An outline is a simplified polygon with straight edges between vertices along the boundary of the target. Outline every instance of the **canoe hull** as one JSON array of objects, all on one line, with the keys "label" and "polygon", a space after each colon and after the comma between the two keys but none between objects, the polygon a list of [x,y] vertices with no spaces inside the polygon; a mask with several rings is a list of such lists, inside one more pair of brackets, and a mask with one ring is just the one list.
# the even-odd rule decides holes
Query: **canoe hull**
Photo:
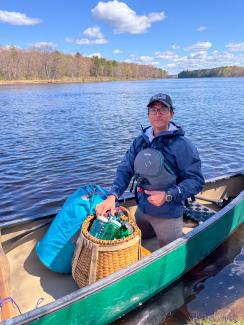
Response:
[{"label": "canoe hull", "polygon": [[39,325],[46,324],[59,324],[65,322],[65,324],[108,324],[130,311],[172,283],[197,264],[208,255],[217,247],[243,223],[244,219],[244,194],[243,192],[227,206],[201,225],[183,237],[153,253],[142,260],[126,269],[116,273],[109,277],[99,281],[92,285],[79,290],[56,301],[38,309],[17,317],[8,321],[9,324],[22,324],[28,322]]}]

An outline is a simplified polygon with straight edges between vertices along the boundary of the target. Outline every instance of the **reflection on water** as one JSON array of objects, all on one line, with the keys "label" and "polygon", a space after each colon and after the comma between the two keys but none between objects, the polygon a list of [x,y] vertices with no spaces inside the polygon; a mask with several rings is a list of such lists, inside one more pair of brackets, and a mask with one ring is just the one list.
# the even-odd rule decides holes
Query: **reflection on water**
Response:
[{"label": "reflection on water", "polygon": [[228,239],[202,262],[189,272],[181,279],[149,300],[135,310],[125,316],[114,323],[116,325],[128,324],[129,325],[145,325],[149,324],[154,325],[160,324],[169,325],[179,325],[184,324],[191,318],[196,316],[205,317],[211,315],[218,310],[227,306],[238,299],[244,296],[244,253],[243,249],[244,241],[244,224]]}]

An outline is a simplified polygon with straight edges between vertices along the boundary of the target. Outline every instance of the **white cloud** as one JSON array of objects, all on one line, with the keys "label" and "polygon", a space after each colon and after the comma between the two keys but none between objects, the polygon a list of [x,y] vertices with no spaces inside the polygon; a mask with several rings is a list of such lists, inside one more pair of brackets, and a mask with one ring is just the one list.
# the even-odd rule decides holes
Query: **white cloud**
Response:
[{"label": "white cloud", "polygon": [[178,55],[171,51],[167,51],[161,52],[157,51],[159,52],[155,52],[154,54],[156,58],[163,60],[170,60],[177,59],[178,57]]},{"label": "white cloud", "polygon": [[94,44],[98,45],[102,45],[108,43],[108,41],[104,36],[100,29],[100,27],[94,26],[95,27],[90,27],[83,31],[83,34],[88,37],[87,38],[78,39],[80,38],[73,39],[68,37],[66,37],[65,41],[68,43],[73,43],[79,45],[94,45]]},{"label": "white cloud", "polygon": [[189,58],[200,59],[206,58],[208,54],[207,55],[207,51],[197,51],[199,52],[190,53]]},{"label": "white cloud", "polygon": [[66,43],[73,43],[73,39],[72,39],[68,37],[66,37],[65,40]]},{"label": "white cloud", "polygon": [[104,38],[104,37],[100,29],[100,27],[94,26],[95,27],[90,27],[83,31],[83,34],[89,38],[100,38],[98,39]]},{"label": "white cloud", "polygon": [[6,23],[14,25],[33,25],[38,24],[42,22],[40,19],[34,18],[30,18],[25,14],[17,12],[12,12],[0,10],[0,23]]},{"label": "white cloud", "polygon": [[202,32],[206,30],[206,27],[204,26],[199,26],[197,29],[198,32]]},{"label": "white cloud", "polygon": [[174,63],[170,63],[165,66],[168,68],[175,68],[178,66]]},{"label": "white cloud", "polygon": [[212,47],[212,43],[207,41],[205,42],[198,42],[184,49],[187,51],[195,50],[198,51],[207,50]]},{"label": "white cloud", "polygon": [[153,61],[153,58],[149,56],[139,56],[138,59],[139,60],[142,62],[149,63]]},{"label": "white cloud", "polygon": [[86,56],[91,57],[97,57],[101,58],[102,57],[101,53],[97,52],[95,53],[94,53],[86,55]]},{"label": "white cloud", "polygon": [[[152,56],[152,60],[157,60],[160,62],[157,66],[168,71],[171,74],[176,74],[183,70],[192,70],[209,68],[213,68],[223,66],[244,66],[244,43],[230,43],[225,46],[229,51],[211,50],[212,44],[209,42],[199,42],[188,47],[187,50],[191,50],[187,55],[182,52],[177,51],[177,55],[173,50],[167,50],[162,52],[158,51],[154,53],[154,56]],[[241,53],[236,53],[239,51]]]},{"label": "white cloud", "polygon": [[67,39],[65,39],[66,43],[71,43],[79,45],[92,45],[97,44],[95,45],[100,45],[108,43],[108,41],[104,38],[98,39],[94,39],[94,40],[86,38],[80,39],[76,38],[78,39],[65,38]]},{"label": "white cloud", "polygon": [[12,44],[13,45],[8,44],[6,45],[4,45],[0,46],[0,48],[9,50],[9,49],[13,48],[20,49],[20,47],[16,45]]},{"label": "white cloud", "polygon": [[32,46],[32,47],[40,49],[46,49],[50,48],[52,49],[57,47],[57,44],[52,42],[38,42],[30,45]]},{"label": "white cloud", "polygon": [[92,13],[94,18],[102,20],[106,22],[114,28],[114,32],[118,34],[121,33],[138,34],[145,33],[150,28],[152,23],[164,20],[165,16],[164,12],[153,12],[146,15],[139,16],[130,8],[125,3],[115,0],[112,1],[104,2],[99,2],[96,7],[92,9]]},{"label": "white cloud", "polygon": [[166,17],[164,13],[165,12],[153,12],[151,13],[150,13],[147,15],[148,19],[150,22],[151,23],[161,21],[165,19]]},{"label": "white cloud", "polygon": [[150,65],[156,66],[160,63],[154,60],[156,59],[153,57],[144,55],[140,56],[136,56],[132,54],[130,54],[128,59],[125,60],[125,62],[130,63],[135,63],[139,64]]},{"label": "white cloud", "polygon": [[172,44],[172,46],[171,46],[173,50],[181,49],[180,48],[180,46],[176,44]]},{"label": "white cloud", "polygon": [[208,50],[203,50],[190,52],[188,55],[182,55],[174,53],[173,51],[168,50],[163,52],[156,51],[153,56],[146,55],[136,56],[132,53],[128,56],[126,62],[131,63],[145,64],[149,64],[167,70],[171,74],[176,74],[183,70],[192,70],[209,68],[213,68],[223,66],[231,66],[235,65],[240,66],[244,66],[244,53],[237,54],[233,52],[228,51]]},{"label": "white cloud", "polygon": [[244,50],[244,42],[239,43],[235,43],[234,42],[230,43],[225,46],[229,51],[234,52],[243,52]]},{"label": "white cloud", "polygon": [[114,49],[113,52],[115,54],[119,54],[123,53],[123,51],[118,49]]},{"label": "white cloud", "polygon": [[177,73],[183,70],[192,70],[209,68],[213,68],[221,66],[229,66],[231,65],[244,66],[244,55],[233,55],[235,54],[227,51],[221,52],[216,50],[211,52],[205,51],[193,52],[188,55],[180,56],[174,58],[168,63],[161,67],[169,71],[169,73]]}]

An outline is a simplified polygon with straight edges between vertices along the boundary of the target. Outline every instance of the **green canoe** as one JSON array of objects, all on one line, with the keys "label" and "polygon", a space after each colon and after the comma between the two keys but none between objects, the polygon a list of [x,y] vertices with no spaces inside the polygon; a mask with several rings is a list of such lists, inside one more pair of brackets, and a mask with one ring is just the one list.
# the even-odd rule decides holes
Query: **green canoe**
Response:
[{"label": "green canoe", "polygon": [[[54,215],[41,218],[27,218],[6,222],[0,222],[2,250],[0,244],[0,256],[6,255],[10,266],[9,293],[18,305],[22,313],[21,315],[15,310],[16,316],[7,320],[5,324],[23,324],[27,323],[36,324],[108,324],[134,309],[139,305],[169,285],[176,280],[206,257],[240,226],[244,220],[244,175],[242,171],[231,175],[220,177],[207,181],[204,189],[190,205],[187,209],[183,231],[185,235],[159,250],[156,239],[144,241],[142,245],[151,250],[151,254],[143,258],[139,262],[79,290],[71,276],[53,273],[41,265],[35,254],[35,244],[43,235]],[[124,202],[133,214],[135,210],[135,201],[133,197]],[[2,289],[0,278],[0,294]]]}]

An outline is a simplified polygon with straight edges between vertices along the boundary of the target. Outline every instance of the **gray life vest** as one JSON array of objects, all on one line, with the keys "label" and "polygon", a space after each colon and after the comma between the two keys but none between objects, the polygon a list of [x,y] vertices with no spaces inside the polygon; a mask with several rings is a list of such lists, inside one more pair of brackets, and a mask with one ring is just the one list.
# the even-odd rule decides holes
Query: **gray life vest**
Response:
[{"label": "gray life vest", "polygon": [[168,189],[172,186],[176,184],[176,176],[173,171],[169,168],[165,162],[164,156],[163,156],[162,152],[156,149],[151,148],[147,148],[140,151],[137,155],[134,162],[134,167],[135,179],[137,182],[137,186],[144,190],[153,190],[164,191]]}]

